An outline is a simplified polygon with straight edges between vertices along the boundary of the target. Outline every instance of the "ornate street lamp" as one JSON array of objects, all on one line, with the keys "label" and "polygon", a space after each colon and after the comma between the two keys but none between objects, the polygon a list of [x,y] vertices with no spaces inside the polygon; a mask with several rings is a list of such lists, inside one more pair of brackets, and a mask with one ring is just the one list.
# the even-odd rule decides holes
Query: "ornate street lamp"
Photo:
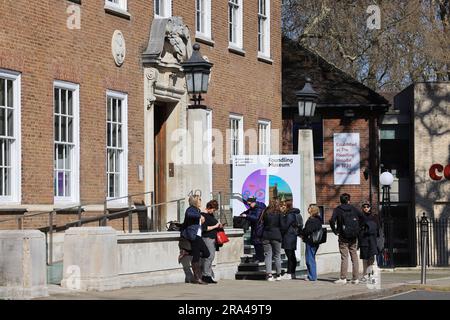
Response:
[{"label": "ornate street lamp", "polygon": [[298,101],[298,112],[300,117],[305,118],[305,127],[309,127],[310,119],[314,116],[317,102],[318,96],[317,92],[312,88],[311,84],[312,82],[310,78],[305,78],[306,82],[302,90],[296,92],[296,96]]},{"label": "ornate street lamp", "polygon": [[380,183],[382,186],[382,206],[381,227],[387,241],[387,246],[389,250],[388,263],[384,262],[385,265],[389,265],[390,267],[394,267],[393,246],[393,220],[390,214],[390,189],[394,179],[393,175],[390,172],[386,171],[380,175]]},{"label": "ornate street lamp", "polygon": [[300,127],[298,131],[298,154],[302,155],[301,162],[303,177],[303,185],[302,189],[303,207],[300,209],[307,213],[308,204],[313,203],[317,203],[316,194],[316,185],[314,161],[313,132],[310,123],[310,119],[314,116],[318,97],[318,93],[311,87],[311,78],[305,78],[306,82],[302,90],[296,92],[295,94],[297,99],[298,109],[298,116],[303,120],[303,126]]},{"label": "ornate street lamp", "polygon": [[194,109],[206,109],[206,106],[200,104],[203,99],[201,93],[207,93],[208,89],[209,82],[210,70],[212,68],[213,64],[207,61],[201,56],[200,51],[200,45],[196,43],[193,46],[193,52],[190,58],[186,61],[181,64],[183,71],[185,74],[188,94],[192,95],[191,101],[195,103],[187,108]]}]

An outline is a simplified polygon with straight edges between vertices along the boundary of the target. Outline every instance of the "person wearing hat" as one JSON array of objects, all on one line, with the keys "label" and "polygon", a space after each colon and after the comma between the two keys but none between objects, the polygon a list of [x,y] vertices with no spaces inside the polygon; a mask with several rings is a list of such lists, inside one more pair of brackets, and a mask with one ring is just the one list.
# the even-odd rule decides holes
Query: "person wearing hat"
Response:
[{"label": "person wearing hat", "polygon": [[255,259],[257,263],[264,262],[264,254],[263,239],[262,239],[264,228],[261,217],[263,211],[265,210],[266,206],[264,203],[260,202],[254,197],[249,197],[246,201],[249,209],[239,215],[245,218],[250,222],[251,229],[251,233],[250,240],[255,249]]},{"label": "person wearing hat", "polygon": [[366,282],[369,280],[372,273],[375,260],[375,256],[378,254],[377,239],[379,235],[380,229],[380,223],[378,215],[372,213],[370,204],[368,201],[364,201],[362,205],[362,211],[364,215],[363,223],[360,235],[358,241],[360,252],[360,257],[363,261],[363,277],[361,278],[361,282]]}]

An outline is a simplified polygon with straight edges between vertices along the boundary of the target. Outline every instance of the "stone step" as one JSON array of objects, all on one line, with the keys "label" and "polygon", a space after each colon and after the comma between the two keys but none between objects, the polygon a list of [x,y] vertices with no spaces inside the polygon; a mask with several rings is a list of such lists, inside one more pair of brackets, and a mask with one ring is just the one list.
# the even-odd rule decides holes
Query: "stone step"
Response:
[{"label": "stone step", "polygon": [[[241,263],[253,262],[251,261],[254,260],[255,260],[255,254],[253,253],[245,253],[244,251],[244,256],[241,256]],[[283,252],[281,255],[281,259],[282,261],[286,260],[287,262],[287,257]]]},{"label": "stone step", "polygon": [[[266,280],[266,275],[265,271],[238,271],[235,275],[235,279],[238,280]],[[275,277],[276,273],[277,272],[273,272],[272,273]],[[284,275],[284,270],[282,270],[282,275]]]},{"label": "stone step", "polygon": [[[266,280],[266,273],[263,271],[251,271],[253,272],[247,271],[238,271],[235,275],[235,279],[238,280]],[[296,273],[297,278],[301,279],[302,278],[306,275],[306,270],[297,270]],[[286,270],[282,270],[282,275],[284,275],[285,271]],[[271,273],[275,276],[277,274],[274,272]]]},{"label": "stone step", "polygon": [[[257,264],[258,263],[251,262],[249,263],[242,263],[238,265],[238,271],[264,271],[265,269],[265,263],[262,262]],[[288,266],[287,261],[282,261],[281,267],[286,270]],[[275,269],[275,263],[272,263],[272,269]],[[296,267],[300,267],[300,263],[297,263]]]}]

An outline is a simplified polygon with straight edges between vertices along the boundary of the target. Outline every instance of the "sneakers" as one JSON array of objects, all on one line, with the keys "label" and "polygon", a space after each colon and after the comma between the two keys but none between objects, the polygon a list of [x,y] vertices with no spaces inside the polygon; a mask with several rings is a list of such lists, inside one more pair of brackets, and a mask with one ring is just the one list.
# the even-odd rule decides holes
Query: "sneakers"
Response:
[{"label": "sneakers", "polygon": [[282,280],[282,276],[281,275],[277,275],[275,279],[275,281],[281,281]]},{"label": "sneakers", "polygon": [[311,281],[308,276],[307,274],[304,278],[304,281]]},{"label": "sneakers", "polygon": [[266,276],[266,280],[269,281],[275,281],[274,277],[270,274]]},{"label": "sneakers", "polygon": [[333,282],[336,284],[346,284],[347,283],[347,279],[340,279]]},{"label": "sneakers", "polygon": [[351,283],[356,285],[359,284],[359,280],[357,279],[355,279],[351,281]]},{"label": "sneakers", "polygon": [[216,282],[212,277],[208,276],[203,276],[202,279],[203,282],[214,284],[217,284],[217,280]]},{"label": "sneakers", "polygon": [[370,279],[370,277],[366,275],[364,275],[360,280],[361,283],[367,283]]},{"label": "sneakers", "polygon": [[291,274],[285,273],[282,277],[281,275],[281,279],[284,280],[288,280],[292,279],[292,278]]},{"label": "sneakers", "polygon": [[367,282],[367,283],[372,284],[377,284],[378,282],[376,278],[372,276],[369,276]]}]

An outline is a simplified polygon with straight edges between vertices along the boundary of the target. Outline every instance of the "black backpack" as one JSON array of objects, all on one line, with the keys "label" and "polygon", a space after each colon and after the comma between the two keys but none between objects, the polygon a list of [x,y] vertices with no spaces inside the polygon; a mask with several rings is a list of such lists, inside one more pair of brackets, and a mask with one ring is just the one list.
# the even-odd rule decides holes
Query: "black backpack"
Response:
[{"label": "black backpack", "polygon": [[344,211],[342,214],[342,236],[347,239],[354,239],[358,237],[360,230],[359,219],[357,215],[353,212],[351,211]]},{"label": "black backpack", "polygon": [[300,213],[300,211],[299,211],[295,213],[296,223],[295,228],[296,226],[297,234],[298,235],[300,235],[303,228],[303,221],[302,217]]},{"label": "black backpack", "polygon": [[250,223],[249,222],[246,218],[238,216],[234,216],[233,219],[233,228],[242,229],[246,232],[250,227]]}]

